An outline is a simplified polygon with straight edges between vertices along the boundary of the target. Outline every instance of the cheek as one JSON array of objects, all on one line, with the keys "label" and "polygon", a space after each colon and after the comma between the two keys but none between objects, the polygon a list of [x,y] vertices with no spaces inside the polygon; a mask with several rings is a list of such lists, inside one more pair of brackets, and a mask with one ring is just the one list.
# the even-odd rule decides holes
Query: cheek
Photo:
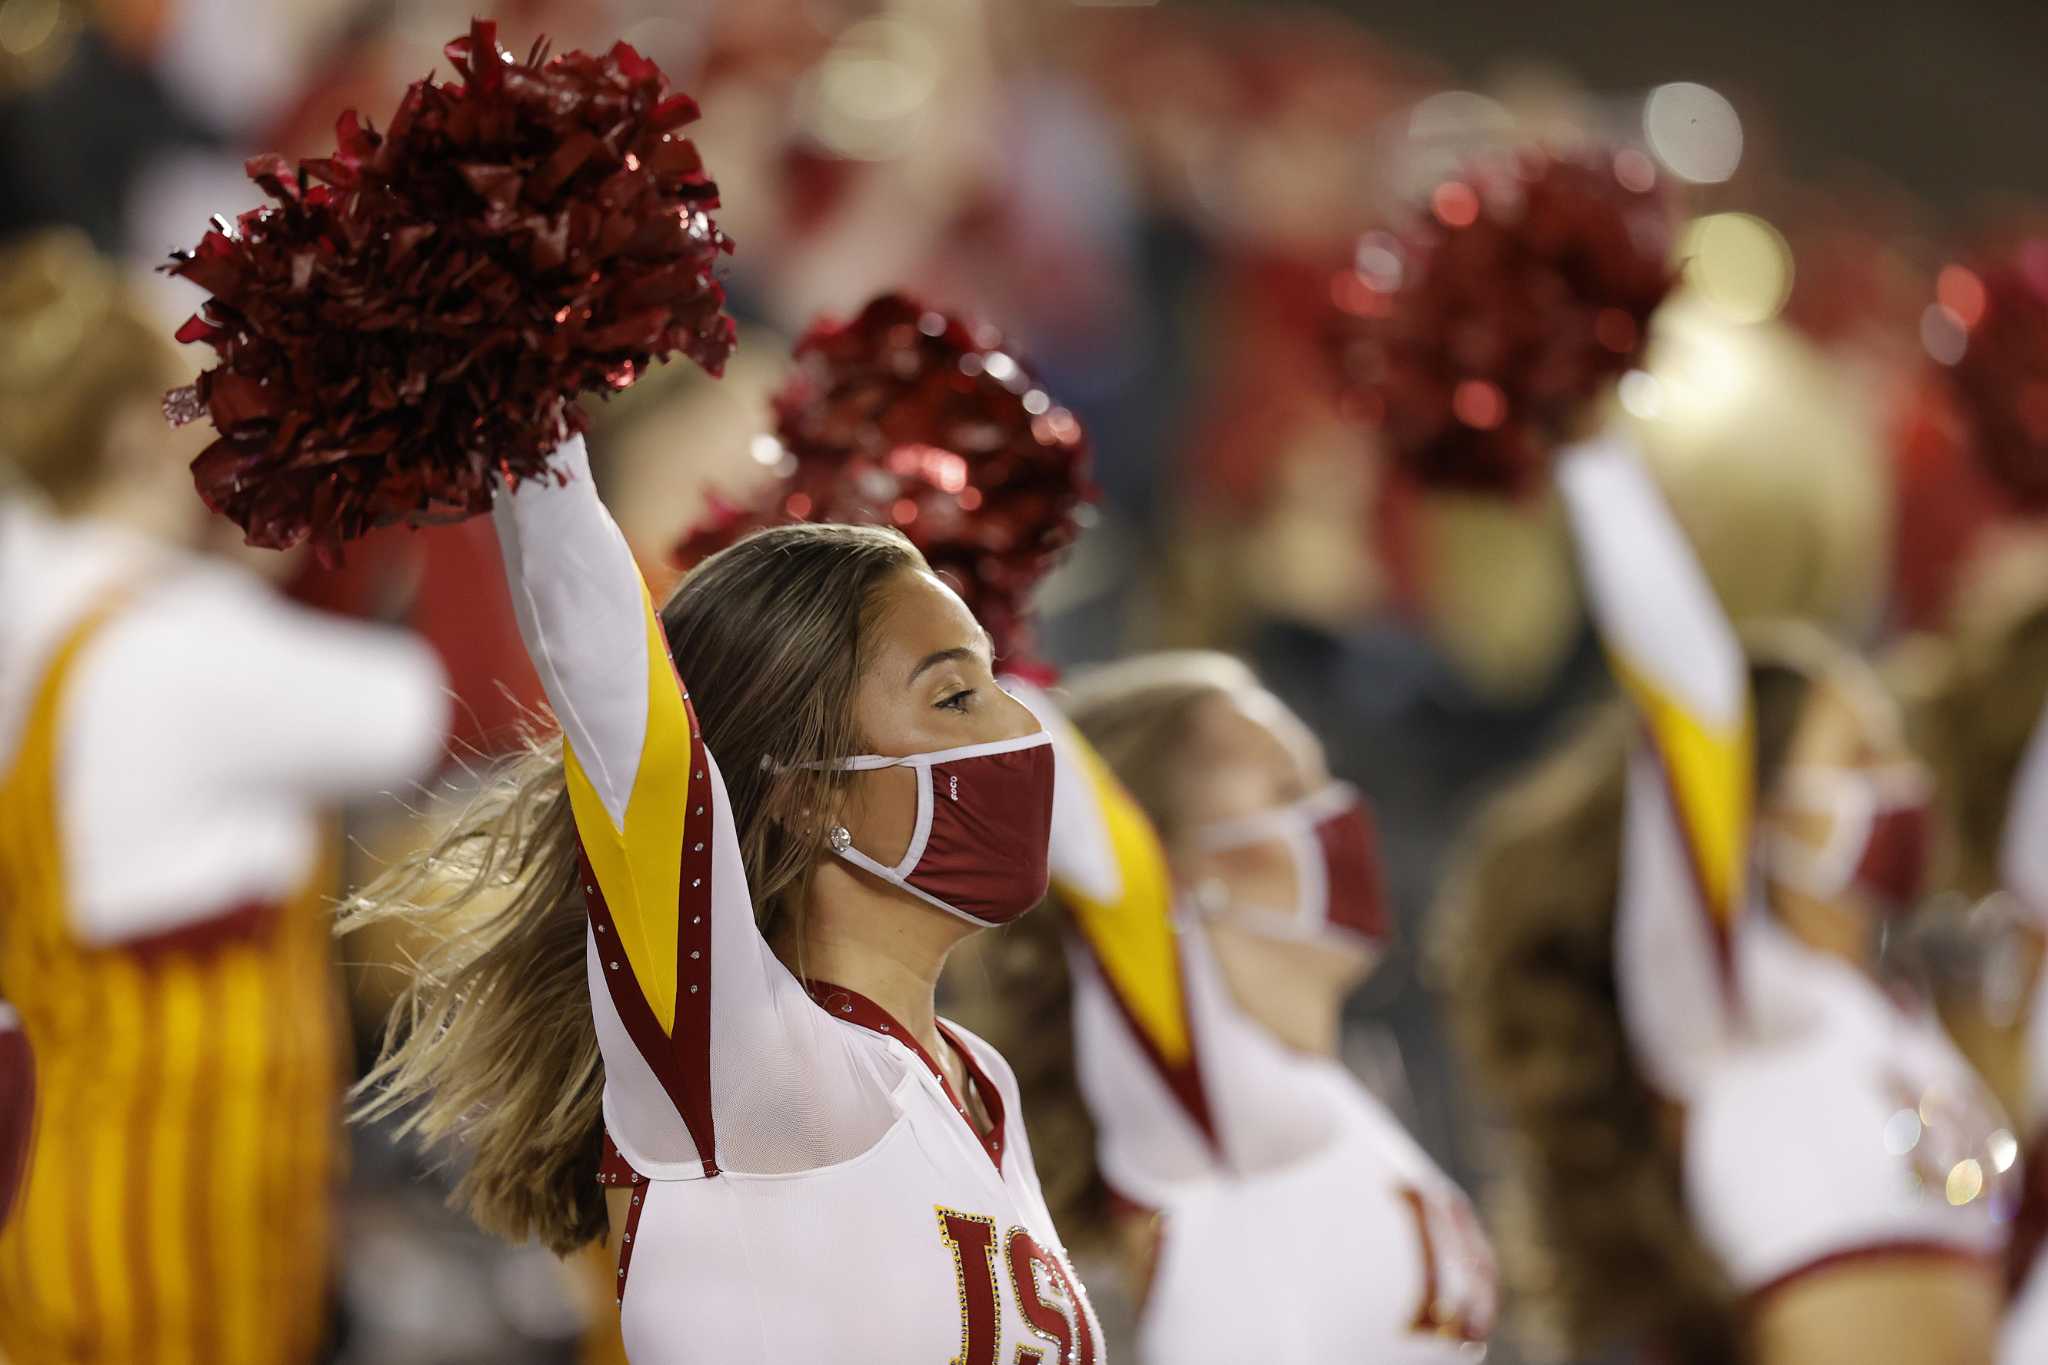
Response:
[{"label": "cheek", "polygon": [[854,847],[876,861],[893,866],[906,852],[914,832],[916,815],[916,784],[920,775],[916,770],[898,767],[855,774],[839,821],[848,831]]},{"label": "cheek", "polygon": [[1267,911],[1287,912],[1296,906],[1300,893],[1294,861],[1285,844],[1274,841],[1213,852],[1208,855],[1209,875],[1223,882],[1230,894],[1230,902],[1235,907]]}]

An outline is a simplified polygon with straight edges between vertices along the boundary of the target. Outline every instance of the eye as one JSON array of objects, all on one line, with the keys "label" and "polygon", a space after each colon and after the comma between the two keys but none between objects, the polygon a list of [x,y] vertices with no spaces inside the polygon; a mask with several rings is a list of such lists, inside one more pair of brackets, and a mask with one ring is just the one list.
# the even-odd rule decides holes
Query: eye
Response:
[{"label": "eye", "polygon": [[950,709],[963,714],[967,712],[969,699],[975,695],[976,689],[968,688],[954,693],[944,698],[935,704],[937,707]]}]

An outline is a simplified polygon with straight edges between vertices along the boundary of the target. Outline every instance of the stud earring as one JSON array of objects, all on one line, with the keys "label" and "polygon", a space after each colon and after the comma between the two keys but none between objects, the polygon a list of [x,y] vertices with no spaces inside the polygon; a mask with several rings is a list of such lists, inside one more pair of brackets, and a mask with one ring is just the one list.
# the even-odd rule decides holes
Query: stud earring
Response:
[{"label": "stud earring", "polygon": [[834,852],[845,852],[851,845],[850,833],[842,826],[835,825],[828,832],[828,843]]}]

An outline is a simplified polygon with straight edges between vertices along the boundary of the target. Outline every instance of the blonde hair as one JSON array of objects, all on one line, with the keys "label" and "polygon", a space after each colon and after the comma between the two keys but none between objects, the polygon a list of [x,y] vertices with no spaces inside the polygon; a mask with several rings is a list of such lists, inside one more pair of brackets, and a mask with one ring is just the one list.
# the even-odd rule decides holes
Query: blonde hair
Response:
[{"label": "blonde hair", "polygon": [[[988,987],[947,1007],[1009,1059],[1016,1071],[1048,1209],[1070,1242],[1085,1246],[1101,1243],[1111,1232],[1111,1200],[1096,1163],[1096,1129],[1080,1093],[1074,1058],[1071,985],[1062,938],[1071,929],[1056,898],[994,937],[979,951]],[[1081,672],[1072,677],[1063,709],[1170,845],[1181,828],[1175,795],[1186,775],[1183,758],[1199,704],[1258,684],[1254,673],[1236,658],[1213,651],[1157,652]]]},{"label": "blonde hair", "polygon": [[70,503],[101,479],[112,425],[137,403],[160,405],[165,390],[189,376],[170,337],[120,281],[113,267],[74,229],[43,230],[12,241],[0,250],[0,462],[62,506]]},{"label": "blonde hair", "polygon": [[[357,1089],[359,1118],[401,1115],[399,1129],[467,1160],[451,1200],[485,1228],[514,1241],[536,1238],[561,1254],[604,1235],[607,1211],[595,1175],[601,1153],[603,1073],[585,977],[585,907],[577,877],[578,841],[563,779],[561,738],[535,736],[526,754],[505,767],[442,839],[381,875],[347,905],[341,933],[384,921],[405,921],[427,944],[387,1025],[380,1057]],[[820,838],[813,813],[835,809],[848,778],[840,771],[794,767],[862,751],[852,703],[887,581],[926,564],[907,540],[889,529],[800,524],[763,531],[707,559],[682,581],[659,615],[678,670],[688,681],[707,749],[719,756],[756,915],[764,933],[795,940]]]}]

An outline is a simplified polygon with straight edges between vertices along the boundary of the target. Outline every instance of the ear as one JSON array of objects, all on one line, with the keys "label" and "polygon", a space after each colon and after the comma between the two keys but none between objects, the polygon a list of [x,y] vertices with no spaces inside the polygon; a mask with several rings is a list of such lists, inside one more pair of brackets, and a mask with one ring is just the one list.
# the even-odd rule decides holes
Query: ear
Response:
[{"label": "ear", "polygon": [[771,772],[763,801],[763,814],[793,838],[823,844],[830,829],[841,822],[846,801],[846,784],[837,780],[838,774],[802,769],[784,769]]}]

